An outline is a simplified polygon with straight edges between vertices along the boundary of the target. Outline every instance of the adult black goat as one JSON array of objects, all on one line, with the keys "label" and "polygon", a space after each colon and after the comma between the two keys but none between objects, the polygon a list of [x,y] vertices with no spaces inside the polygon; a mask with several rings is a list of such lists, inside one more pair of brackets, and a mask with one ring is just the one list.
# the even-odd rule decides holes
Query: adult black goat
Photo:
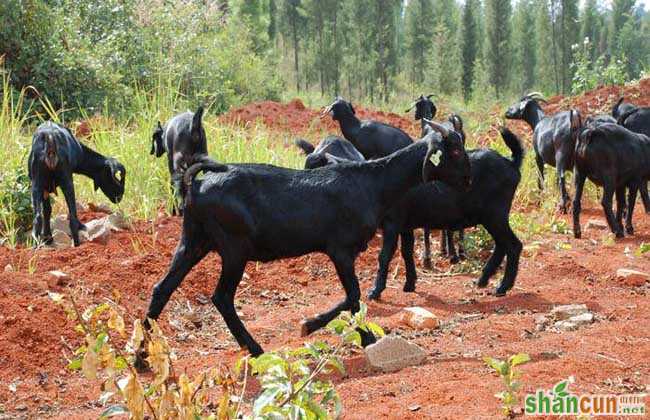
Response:
[{"label": "adult black goat", "polygon": [[[613,108],[612,115],[617,119],[617,123],[630,130],[637,133],[643,134],[650,137],[650,107],[638,107],[632,104],[623,102],[623,97],[618,102]],[[643,181],[640,187],[640,193],[646,213],[650,214],[650,198],[648,190],[648,181]]]},{"label": "adult black goat", "polygon": [[[573,206],[573,228],[575,238],[581,238],[580,222],[581,200],[584,184],[587,177],[596,184],[603,187],[603,195],[601,202],[609,227],[618,238],[624,237],[622,219],[623,211],[627,207],[625,230],[628,234],[633,234],[632,219],[637,191],[643,181],[650,178],[650,138],[642,134],[635,133],[619,125],[607,123],[596,126],[586,126],[581,128],[580,114],[571,112],[572,127],[577,133],[577,142],[575,156],[575,194]],[[614,194],[616,194],[617,212],[615,217],[612,208]],[[625,194],[628,189],[627,206],[625,202]]]},{"label": "adult black goat", "polygon": [[[459,230],[459,245],[457,253],[453,241],[453,231],[445,230],[441,230],[440,247],[441,255],[449,257],[451,263],[456,263],[461,259],[465,259],[464,240],[464,230]],[[425,96],[421,95],[407,112],[415,108],[416,112],[414,118],[421,121],[422,136],[426,135],[430,127],[428,123],[435,116],[437,109],[434,104],[430,99],[431,95]],[[462,118],[456,114],[451,114],[447,121],[440,123],[449,130],[453,130],[460,134],[464,146],[466,141]],[[424,243],[423,266],[428,269],[432,268],[431,258],[430,229],[426,227],[424,229]]]},{"label": "adult black goat", "polygon": [[339,163],[342,159],[348,161],[355,161],[360,162],[365,160],[362,154],[355,148],[353,144],[342,138],[337,136],[327,136],[316,148],[310,143],[303,139],[296,140],[295,144],[306,154],[305,169],[313,169],[331,164]]},{"label": "adult black goat", "polygon": [[500,128],[501,136],[512,152],[512,159],[507,159],[491,149],[468,150],[471,169],[471,188],[465,192],[455,190],[442,182],[425,183],[412,189],[393,207],[389,210],[382,223],[383,235],[382,249],[379,256],[379,267],[374,287],[369,294],[369,299],[378,299],[385,288],[389,266],[396,249],[398,235],[401,239],[401,253],[405,263],[406,279],[403,291],[410,292],[415,291],[417,276],[413,259],[413,228],[428,227],[434,229],[458,229],[482,224],[495,240],[495,247],[492,255],[486,264],[476,284],[480,287],[487,286],[489,279],[497,270],[507,254],[507,262],[504,277],[496,291],[497,296],[504,296],[515,282],[522,245],[510,227],[509,222],[509,214],[513,198],[521,177],[520,170],[524,153],[520,140],[506,128]]},{"label": "adult black goat", "polygon": [[330,114],[334,120],[339,122],[343,136],[354,145],[359,152],[367,159],[375,159],[384,157],[413,143],[413,141],[409,135],[400,129],[377,121],[367,120],[360,121],[356,116],[354,108],[351,103],[346,101],[342,97],[337,97],[334,102],[323,111],[323,115]]},{"label": "adult black goat", "polygon": [[[264,351],[244,327],[235,310],[234,296],[248,261],[269,261],[319,252],[326,253],[333,262],[347,297],[330,310],[304,322],[301,334],[306,335],[322,327],[344,310],[359,311],[360,292],[354,266],[357,255],[366,249],[386,211],[412,187],[421,183],[424,175],[443,180],[456,188],[465,189],[469,181],[469,161],[460,141],[451,136],[441,138],[436,132],[424,139],[382,159],[366,162],[345,162],[311,170],[296,170],[260,164],[242,164],[222,165],[207,159],[189,168],[184,174],[185,206],[182,235],[168,272],[162,280],[155,285],[146,318],[157,319],[171,295],[191,269],[210,251],[219,252],[222,262],[221,278],[211,299],[238,343],[257,356]],[[195,180],[196,173],[207,170],[202,180]]]},{"label": "adult black goat", "polygon": [[203,107],[199,106],[195,114],[188,111],[174,116],[163,128],[159,120],[152,137],[152,145],[150,154],[160,157],[167,152],[168,167],[172,189],[177,198],[173,211],[182,213],[182,198],[179,193],[183,173],[189,166],[190,160],[197,154],[208,156],[206,133],[202,125]]},{"label": "adult black goat", "polygon": [[539,102],[547,103],[539,93],[533,92],[523,97],[506,111],[505,118],[525,120],[533,130],[533,146],[538,172],[538,187],[542,191],[544,179],[544,163],[548,164],[556,168],[557,180],[561,194],[561,200],[560,207],[563,213],[567,213],[570,199],[565,186],[565,173],[573,169],[575,142],[571,130],[570,111],[563,111],[550,116],[545,116]]},{"label": "adult black goat", "polygon": [[115,159],[101,155],[79,142],[69,129],[52,122],[45,122],[38,127],[33,137],[31,149],[28,160],[28,174],[32,184],[31,192],[34,217],[32,234],[35,240],[42,240],[47,244],[52,242],[50,219],[52,210],[49,194],[56,194],[56,188],[61,187],[69,212],[69,223],[74,245],[79,246],[79,231],[86,228],[77,217],[73,174],[78,173],[93,179],[95,191],[99,188],[114,203],[121,201],[124,191],[126,171],[123,165]]}]

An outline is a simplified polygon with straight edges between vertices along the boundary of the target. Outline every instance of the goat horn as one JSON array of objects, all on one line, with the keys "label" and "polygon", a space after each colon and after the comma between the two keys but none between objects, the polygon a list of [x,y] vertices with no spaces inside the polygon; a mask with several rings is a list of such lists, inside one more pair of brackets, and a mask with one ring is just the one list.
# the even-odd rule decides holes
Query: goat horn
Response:
[{"label": "goat horn", "polygon": [[431,128],[439,133],[444,137],[442,138],[447,138],[449,134],[449,130],[445,127],[433,121],[427,119],[423,119]]},{"label": "goat horn", "polygon": [[320,118],[323,118],[327,116],[332,109],[333,105],[333,104],[330,105],[324,108],[320,115]]}]

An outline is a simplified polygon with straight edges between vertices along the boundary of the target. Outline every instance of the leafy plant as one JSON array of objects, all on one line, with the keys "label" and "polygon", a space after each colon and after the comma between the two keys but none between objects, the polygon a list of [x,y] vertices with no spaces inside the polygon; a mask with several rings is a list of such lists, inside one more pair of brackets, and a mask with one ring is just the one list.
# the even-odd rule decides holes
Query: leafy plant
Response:
[{"label": "leafy plant", "polygon": [[30,231],[32,225],[33,213],[31,202],[31,183],[24,169],[16,169],[14,173],[4,177],[0,185],[0,235],[8,239],[10,245],[15,246],[21,237]]},{"label": "leafy plant", "polygon": [[[359,329],[382,336],[384,330],[366,319],[367,308],[364,303],[356,314],[345,313],[328,325],[328,329],[343,339],[334,347],[324,342],[308,343],[297,349],[285,349],[266,353],[256,358],[245,357],[237,361],[233,369],[225,367],[212,367],[192,377],[184,373],[177,377],[172,366],[175,356],[159,326],[154,320],[149,320],[151,329],[146,331],[138,319],[134,320],[131,334],[127,332],[121,308],[113,301],[91,306],[82,312],[72,296],[68,299],[57,293],[49,293],[50,298],[62,307],[70,319],[79,322],[74,329],[84,337],[84,343],[74,353],[67,368],[81,371],[87,379],[101,381],[102,394],[98,400],[104,404],[112,402],[101,414],[102,419],[128,414],[130,418],[138,420],[148,417],[155,419],[179,418],[192,420],[281,418],[304,419],[326,419],[340,416],[341,402],[332,382],[320,377],[335,372],[344,373],[345,369],[339,357],[342,350],[349,345],[360,345]],[[154,373],[153,377],[139,375],[134,366],[135,353],[143,344],[146,349],[148,363]],[[244,397],[249,373],[257,375],[262,390],[250,406],[245,405]],[[117,343],[125,341],[122,348]]]},{"label": "leafy plant", "polygon": [[650,243],[642,242],[639,246],[636,252],[637,256],[640,256],[650,252]]},{"label": "leafy plant", "polygon": [[522,384],[517,379],[521,377],[520,373],[514,369],[517,366],[528,362],[530,359],[529,355],[524,353],[520,353],[511,356],[506,360],[501,360],[489,357],[484,357],[483,359],[487,366],[491,367],[502,379],[505,387],[503,391],[494,395],[502,402],[503,414],[509,417],[513,415],[513,408],[518,402],[517,394]]}]

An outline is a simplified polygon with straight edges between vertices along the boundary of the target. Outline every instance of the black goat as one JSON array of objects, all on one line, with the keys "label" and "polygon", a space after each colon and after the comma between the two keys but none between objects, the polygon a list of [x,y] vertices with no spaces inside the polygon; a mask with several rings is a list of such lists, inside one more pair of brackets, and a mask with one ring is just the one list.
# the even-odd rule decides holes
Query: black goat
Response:
[{"label": "black goat", "polygon": [[[441,255],[446,256],[450,258],[451,263],[456,263],[461,259],[465,259],[465,251],[463,246],[464,238],[464,230],[459,230],[459,246],[457,254],[453,241],[453,231],[441,230],[440,245]],[[428,132],[429,126],[428,121],[435,116],[437,109],[434,104],[430,99],[431,95],[425,96],[421,95],[407,112],[415,108],[416,112],[414,118],[421,121],[422,137]],[[462,118],[456,114],[451,114],[447,121],[440,123],[450,130],[453,130],[460,134],[464,146],[466,141],[466,136],[464,131]],[[423,266],[427,269],[432,269],[431,257],[430,228],[424,227],[424,243]]]},{"label": "black goat", "polygon": [[563,111],[547,117],[538,102],[546,102],[540,94],[535,92],[525,96],[507,110],[505,116],[509,119],[518,119],[526,121],[533,130],[533,145],[539,177],[538,182],[539,189],[543,190],[544,174],[544,163],[548,164],[556,168],[557,180],[561,194],[561,200],[560,207],[563,213],[567,213],[570,199],[565,186],[565,172],[573,170],[575,142],[571,132],[570,111]]},{"label": "black goat", "polygon": [[360,121],[355,115],[355,110],[351,103],[346,101],[342,97],[337,97],[334,102],[323,111],[323,115],[330,114],[334,120],[339,122],[344,137],[353,144],[360,153],[367,159],[375,159],[384,157],[413,143],[410,136],[400,129],[380,122],[368,120]]},{"label": "black goat", "polygon": [[70,229],[74,245],[79,246],[79,231],[86,228],[77,217],[73,174],[78,173],[93,179],[95,191],[99,188],[114,203],[121,201],[124,191],[126,171],[123,165],[115,159],[101,155],[79,142],[69,129],[52,122],[45,122],[38,127],[33,137],[31,149],[28,160],[28,174],[32,184],[32,204],[34,212],[33,233],[34,240],[42,240],[47,244],[52,242],[50,219],[52,210],[49,194],[56,194],[56,188],[61,187],[68,208]]},{"label": "black goat", "polygon": [[301,139],[296,140],[295,144],[304,152],[307,157],[305,163],[305,169],[313,169],[331,164],[339,163],[343,160],[348,161],[355,161],[360,162],[365,160],[363,156],[354,146],[353,144],[342,138],[337,136],[327,136],[315,149],[312,144],[305,140]]},{"label": "black goat", "polygon": [[405,263],[406,277],[403,291],[410,292],[415,291],[417,276],[413,259],[413,229],[421,227],[436,229],[457,229],[479,225],[483,225],[495,241],[495,247],[492,255],[486,264],[476,284],[480,287],[486,287],[490,277],[494,274],[507,254],[507,262],[504,277],[496,291],[497,296],[504,296],[515,282],[522,245],[510,227],[509,222],[509,215],[512,202],[521,177],[520,172],[524,152],[520,140],[506,128],[500,128],[501,135],[512,152],[512,158],[508,159],[489,149],[468,150],[471,169],[471,188],[465,192],[454,190],[443,182],[425,183],[412,189],[393,207],[389,210],[382,223],[383,233],[383,242],[379,260],[379,267],[374,288],[369,294],[369,299],[378,299],[385,288],[389,265],[396,250],[398,235],[401,239],[401,253]]},{"label": "black goat", "polygon": [[584,125],[587,127],[595,127],[602,124],[609,123],[616,123],[616,119],[609,115],[605,114],[597,114],[599,115],[588,116],[585,120]]},{"label": "black goat", "polygon": [[[581,198],[585,181],[588,178],[597,185],[604,187],[601,202],[611,231],[619,238],[624,237],[622,219],[625,205],[625,193],[628,188],[628,197],[625,229],[628,234],[633,234],[632,218],[637,191],[644,180],[650,179],[650,138],[642,134],[635,133],[619,125],[608,123],[593,127],[581,127],[579,113],[572,113],[571,117],[573,129],[579,129],[575,155],[575,196],[573,206],[573,228],[575,238],[581,238],[580,220]],[[613,213],[612,204],[614,194],[616,194],[617,206],[616,217]]]},{"label": "black goat", "polygon": [[[318,252],[326,253],[333,262],[347,297],[330,310],[304,322],[301,334],[306,335],[322,327],[344,310],[359,311],[360,292],[354,266],[357,255],[366,249],[386,211],[412,187],[421,183],[424,176],[443,180],[454,187],[465,189],[469,182],[469,162],[461,143],[451,136],[442,138],[435,132],[424,139],[384,158],[368,162],[345,162],[312,170],[296,170],[260,164],[242,164],[222,165],[205,158],[202,163],[191,166],[184,174],[185,206],[182,235],[168,272],[162,280],[155,285],[146,318],[157,319],[173,292],[192,268],[210,251],[219,252],[222,262],[221,278],[211,299],[238,343],[256,356],[264,351],[246,329],[235,311],[234,296],[248,261],[270,261]],[[197,172],[208,171],[201,180],[194,180]],[[374,337],[362,334],[367,344]]]},{"label": "black goat", "polygon": [[[623,102],[623,98],[622,97],[614,107],[612,114],[617,119],[617,123],[631,131],[645,135],[650,137],[650,107],[638,107],[632,104]],[[640,187],[640,193],[646,213],[650,214],[650,198],[648,190],[648,181],[643,181]]]},{"label": "black goat", "polygon": [[189,167],[189,163],[194,155],[208,155],[206,134],[202,125],[203,107],[199,106],[195,114],[188,111],[173,117],[163,128],[159,122],[153,134],[150,154],[159,157],[167,153],[171,185],[178,202],[173,211],[182,213],[182,197],[180,197],[180,186],[183,172]]}]

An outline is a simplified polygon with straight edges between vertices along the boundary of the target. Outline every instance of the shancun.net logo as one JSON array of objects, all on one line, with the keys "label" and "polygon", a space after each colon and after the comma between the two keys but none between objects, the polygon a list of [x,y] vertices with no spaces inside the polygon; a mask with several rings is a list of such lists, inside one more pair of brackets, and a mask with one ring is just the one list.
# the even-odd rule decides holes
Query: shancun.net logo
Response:
[{"label": "shancun.net logo", "polygon": [[626,416],[646,416],[645,398],[647,394],[627,394],[623,395],[605,394],[588,394],[576,395],[569,392],[569,386],[573,381],[573,377],[556,384],[551,391],[539,389],[533,394],[527,394],[525,400],[525,415],[584,415],[599,416],[603,415]]}]

